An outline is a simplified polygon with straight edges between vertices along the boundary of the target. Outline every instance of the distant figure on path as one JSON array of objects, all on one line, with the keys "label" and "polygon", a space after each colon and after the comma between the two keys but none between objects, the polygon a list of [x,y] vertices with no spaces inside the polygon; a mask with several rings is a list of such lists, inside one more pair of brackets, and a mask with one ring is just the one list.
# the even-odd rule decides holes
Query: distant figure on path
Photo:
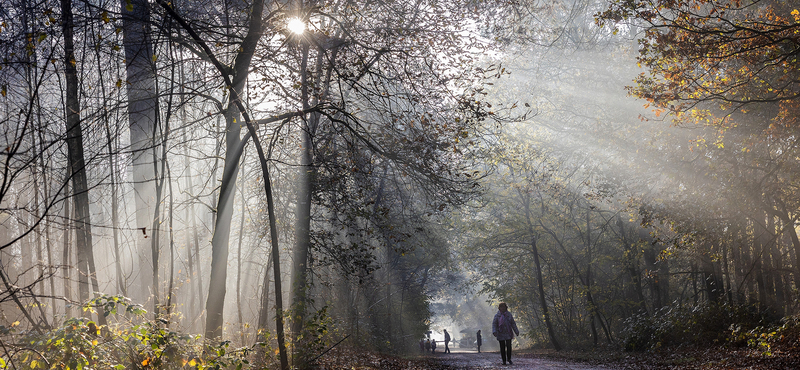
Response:
[{"label": "distant figure on path", "polygon": [[425,341],[423,337],[419,342],[419,346],[420,352],[425,352]]},{"label": "distant figure on path", "polygon": [[436,345],[437,347],[436,341],[437,340],[433,339],[431,341],[431,352],[434,353],[435,353]]},{"label": "distant figure on path", "polygon": [[426,352],[430,352],[431,348],[431,343],[430,339],[427,339],[425,343],[425,350]]},{"label": "distant figure on path", "polygon": [[444,353],[451,353],[449,347],[449,343],[451,339],[450,335],[449,334],[445,328],[444,333],[445,351]]},{"label": "distant figure on path", "polygon": [[482,344],[482,339],[481,330],[478,330],[476,336],[477,334],[477,348],[479,353],[481,352],[480,349],[480,348]]},{"label": "distant figure on path", "polygon": [[514,334],[519,335],[519,331],[516,325],[512,315],[509,311],[506,303],[503,302],[498,305],[498,311],[494,317],[492,325],[492,334],[496,337],[500,344],[500,349],[503,365],[510,364],[514,364],[511,360],[511,344]]}]

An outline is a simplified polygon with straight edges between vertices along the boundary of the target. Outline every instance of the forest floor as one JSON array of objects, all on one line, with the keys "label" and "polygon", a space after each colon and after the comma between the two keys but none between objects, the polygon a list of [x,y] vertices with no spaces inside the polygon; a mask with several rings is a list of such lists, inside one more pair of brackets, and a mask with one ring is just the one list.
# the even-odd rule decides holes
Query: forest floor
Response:
[{"label": "forest floor", "polygon": [[443,369],[464,370],[470,370],[474,369],[487,370],[493,369],[556,370],[605,370],[613,368],[600,364],[596,364],[574,361],[570,359],[560,358],[552,358],[536,355],[527,351],[520,353],[520,351],[512,352],[512,360],[513,364],[503,366],[499,351],[487,352],[478,353],[474,351],[469,351],[454,350],[449,354],[444,354],[438,353],[432,358],[432,362],[444,365]]},{"label": "forest floor", "polygon": [[514,364],[503,366],[498,350],[479,353],[473,350],[456,349],[450,354],[441,353],[420,355],[409,357],[400,357],[368,353],[355,353],[351,350],[334,351],[319,361],[317,369],[356,369],[360,370],[373,369],[398,370],[482,370],[505,369],[530,370],[671,370],[744,369],[756,370],[777,369],[800,369],[800,345],[772,348],[771,354],[767,355],[755,349],[746,348],[729,348],[717,346],[705,347],[673,347],[660,350],[644,352],[625,352],[613,350],[579,351],[525,350],[515,349],[512,359]]},{"label": "forest floor", "polygon": [[775,369],[800,369],[800,343],[794,344],[785,343],[774,347],[769,354],[759,349],[744,347],[710,346],[688,346],[668,347],[657,350],[641,352],[626,352],[615,350],[594,351],[590,352],[570,351],[557,352],[553,351],[532,351],[526,355],[536,357],[595,365],[599,365],[611,369],[676,370],[728,369],[770,370]]},{"label": "forest floor", "polygon": [[513,353],[514,366],[501,366],[499,352],[491,352],[486,356],[475,358],[476,353],[466,353],[450,358],[437,355],[436,361],[456,369],[494,369],[498,368],[535,369],[604,370],[609,369],[640,370],[677,370],[728,369],[770,370],[775,369],[800,369],[800,346],[783,345],[771,348],[769,356],[762,351],[745,347],[741,348],[733,348],[718,346],[700,347],[696,346],[672,347],[646,352],[625,352],[617,350],[587,351],[519,350]]},{"label": "forest floor", "polygon": [[546,370],[608,370],[615,369],[606,366],[562,359],[542,357],[528,353],[513,356],[513,365],[502,366],[499,351],[478,353],[473,350],[464,350],[454,349],[449,355],[440,352],[404,358],[382,355],[371,353],[350,354],[349,356],[342,352],[329,356],[325,360],[319,361],[317,369],[338,369],[354,369],[361,370],[372,369],[395,370],[474,370],[512,369],[525,370],[529,369]]}]

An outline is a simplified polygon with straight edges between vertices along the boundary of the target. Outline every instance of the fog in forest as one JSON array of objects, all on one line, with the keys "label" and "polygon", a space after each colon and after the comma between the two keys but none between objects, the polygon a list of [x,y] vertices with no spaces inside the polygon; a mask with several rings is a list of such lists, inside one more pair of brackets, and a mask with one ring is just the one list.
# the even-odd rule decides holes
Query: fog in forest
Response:
[{"label": "fog in forest", "polygon": [[[721,2],[682,18],[682,7],[642,11],[644,4],[575,0],[551,2],[372,1],[69,1],[5,0],[0,15],[0,161],[0,359],[21,368],[36,368],[34,361],[171,368],[170,362],[258,368],[307,368],[333,348],[354,347],[395,354],[417,353],[421,338],[443,341],[447,329],[457,349],[474,351],[476,332],[481,329],[485,349],[497,349],[491,326],[499,302],[507,302],[521,332],[513,346],[561,350],[605,346],[643,349],[660,343],[645,326],[659,320],[677,323],[694,314],[707,324],[728,313],[742,322],[762,323],[796,314],[800,240],[797,235],[797,97],[797,36],[773,44],[738,29],[724,40],[701,37],[727,28],[713,13],[753,23],[775,38],[798,29],[799,18],[785,2],[755,1],[748,10]],[[24,343],[35,343],[40,361],[20,354],[33,350]],[[70,357],[88,347],[92,359]],[[113,350],[98,349],[96,335]]]}]

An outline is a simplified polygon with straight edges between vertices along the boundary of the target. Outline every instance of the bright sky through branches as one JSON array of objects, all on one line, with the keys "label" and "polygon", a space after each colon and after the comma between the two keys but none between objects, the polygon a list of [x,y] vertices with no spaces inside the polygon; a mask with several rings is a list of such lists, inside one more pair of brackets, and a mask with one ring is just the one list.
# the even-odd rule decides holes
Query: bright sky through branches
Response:
[{"label": "bright sky through branches", "polygon": [[293,33],[298,35],[302,34],[305,30],[306,29],[306,25],[304,21],[298,18],[292,18],[288,21],[287,25],[287,29]]}]

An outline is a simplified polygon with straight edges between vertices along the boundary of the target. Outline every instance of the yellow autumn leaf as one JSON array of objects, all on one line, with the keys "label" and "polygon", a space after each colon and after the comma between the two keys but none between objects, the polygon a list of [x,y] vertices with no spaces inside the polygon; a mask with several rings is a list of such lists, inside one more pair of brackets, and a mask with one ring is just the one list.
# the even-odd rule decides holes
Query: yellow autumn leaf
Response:
[{"label": "yellow autumn leaf", "polygon": [[195,359],[193,359],[188,362],[189,366],[193,366],[192,367],[196,366],[197,363]]},{"label": "yellow autumn leaf", "polygon": [[34,361],[31,361],[30,365],[31,369],[33,369],[37,368],[38,364],[38,361],[36,360],[32,360]]},{"label": "yellow autumn leaf", "polygon": [[149,364],[150,360],[149,358],[146,358],[141,362],[142,366],[147,366]]}]

